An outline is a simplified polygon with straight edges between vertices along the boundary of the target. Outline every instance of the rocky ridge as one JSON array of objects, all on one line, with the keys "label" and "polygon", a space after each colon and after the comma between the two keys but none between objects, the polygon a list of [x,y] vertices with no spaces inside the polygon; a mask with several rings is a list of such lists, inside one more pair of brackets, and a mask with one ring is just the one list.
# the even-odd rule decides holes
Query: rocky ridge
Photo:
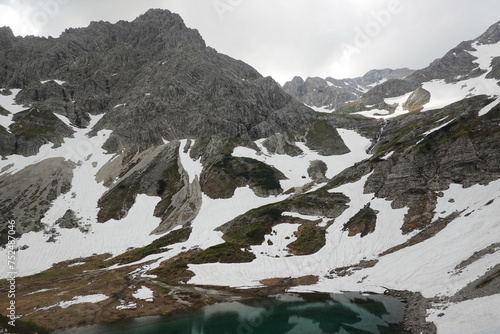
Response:
[{"label": "rocky ridge", "polygon": [[349,79],[335,79],[331,77],[322,78],[316,77],[309,77],[305,80],[299,76],[295,77],[290,81],[284,84],[283,89],[289,94],[306,105],[317,107],[322,107],[328,110],[333,110],[341,106],[347,102],[358,100],[366,92],[378,84],[391,79],[401,79],[408,76],[415,71],[405,68],[393,70],[392,69],[372,70],[361,77]]}]

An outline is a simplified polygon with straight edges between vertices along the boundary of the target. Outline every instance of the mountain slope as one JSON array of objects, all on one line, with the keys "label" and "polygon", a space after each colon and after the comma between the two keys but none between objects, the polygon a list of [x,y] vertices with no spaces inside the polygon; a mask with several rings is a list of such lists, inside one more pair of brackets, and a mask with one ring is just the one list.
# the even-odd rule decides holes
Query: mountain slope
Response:
[{"label": "mountain slope", "polygon": [[[66,31],[59,39],[15,38],[5,27],[0,34],[6,66],[0,76],[0,131],[2,159],[0,163],[0,199],[2,216],[16,221],[16,250],[22,265],[17,268],[19,276],[36,275],[22,280],[22,295],[41,293],[39,299],[22,298],[18,305],[19,312],[52,328],[74,326],[71,316],[78,307],[67,310],[57,305],[91,295],[101,308],[99,321],[139,315],[169,312],[189,303],[215,302],[212,292],[200,285],[297,291],[411,291],[420,304],[408,303],[407,316],[419,308],[419,325],[405,323],[409,332],[435,332],[435,322],[440,333],[450,331],[456,314],[474,324],[490,317],[479,305],[498,306],[500,174],[500,113],[497,59],[500,55],[498,23],[476,40],[463,43],[427,68],[376,84],[359,99],[338,106],[334,113],[315,112],[288,95],[270,78],[262,78],[254,69],[206,47],[198,33],[185,27],[179,17],[166,11],[152,10],[130,23],[93,23],[89,28]],[[152,290],[153,305],[135,296],[138,284]],[[392,73],[374,71],[363,78],[368,86]],[[326,87],[331,80],[311,79],[309,83]],[[81,310],[82,322],[96,317]],[[64,289],[65,293],[51,293],[43,289]],[[499,323],[494,321],[488,329],[499,329]],[[1,281],[0,290],[8,289],[6,281]],[[55,323],[54,317],[69,319]],[[10,226],[5,222],[2,237]],[[1,250],[7,258],[8,246]]]}]

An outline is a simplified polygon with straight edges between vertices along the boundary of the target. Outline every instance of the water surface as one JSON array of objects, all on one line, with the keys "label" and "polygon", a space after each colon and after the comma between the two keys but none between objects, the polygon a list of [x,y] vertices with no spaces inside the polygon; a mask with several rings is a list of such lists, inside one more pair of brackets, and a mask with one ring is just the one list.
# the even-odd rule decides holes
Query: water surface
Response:
[{"label": "water surface", "polygon": [[105,325],[95,325],[82,328],[56,332],[58,333],[85,334],[116,334],[120,333],[141,334],[271,334],[317,334],[332,333],[373,334],[386,334],[399,333],[395,325],[402,322],[404,314],[404,304],[392,297],[380,295],[364,295],[357,293],[348,293],[344,294],[287,294],[253,300],[243,303],[223,303],[205,307],[199,311],[166,318],[158,317],[149,317],[117,322]]}]

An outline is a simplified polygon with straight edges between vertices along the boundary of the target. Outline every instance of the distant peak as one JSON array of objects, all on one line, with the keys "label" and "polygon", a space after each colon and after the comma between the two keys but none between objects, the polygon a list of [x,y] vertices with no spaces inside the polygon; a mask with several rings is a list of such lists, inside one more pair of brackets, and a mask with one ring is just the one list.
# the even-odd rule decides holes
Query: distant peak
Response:
[{"label": "distant peak", "polygon": [[476,41],[482,44],[495,44],[499,42],[500,42],[500,22],[497,22],[489,27],[486,31],[485,33],[484,33],[475,40]]},{"label": "distant peak", "polygon": [[6,35],[14,37],[13,31],[12,31],[10,27],[6,26],[2,26],[4,27],[0,27],[0,35]]},{"label": "distant peak", "polygon": [[154,9],[150,9],[143,14],[138,17],[137,17],[135,21],[153,21],[164,20],[165,22],[172,21],[183,22],[182,18],[177,14],[170,11],[166,9],[161,9],[158,8]]}]

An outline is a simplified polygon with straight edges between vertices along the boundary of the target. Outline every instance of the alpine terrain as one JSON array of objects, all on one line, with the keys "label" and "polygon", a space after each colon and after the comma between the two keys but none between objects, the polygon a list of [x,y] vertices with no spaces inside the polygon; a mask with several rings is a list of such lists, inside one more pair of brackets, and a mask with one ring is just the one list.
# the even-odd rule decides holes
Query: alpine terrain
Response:
[{"label": "alpine terrain", "polygon": [[294,78],[283,87],[246,64],[207,47],[198,31],[186,27],[178,14],[152,9],[131,22],[92,22],[88,28],[68,29],[57,38],[15,37],[9,27],[0,28],[0,251],[2,259],[15,259],[11,266],[0,265],[0,311],[9,321],[12,288],[15,294],[15,313],[20,324],[53,330],[143,316],[160,315],[257,294],[270,295],[282,292],[359,292],[391,294],[407,304],[401,333],[500,333],[500,93],[500,23],[496,23],[475,40],[463,42],[424,69],[375,70],[355,79]]}]

